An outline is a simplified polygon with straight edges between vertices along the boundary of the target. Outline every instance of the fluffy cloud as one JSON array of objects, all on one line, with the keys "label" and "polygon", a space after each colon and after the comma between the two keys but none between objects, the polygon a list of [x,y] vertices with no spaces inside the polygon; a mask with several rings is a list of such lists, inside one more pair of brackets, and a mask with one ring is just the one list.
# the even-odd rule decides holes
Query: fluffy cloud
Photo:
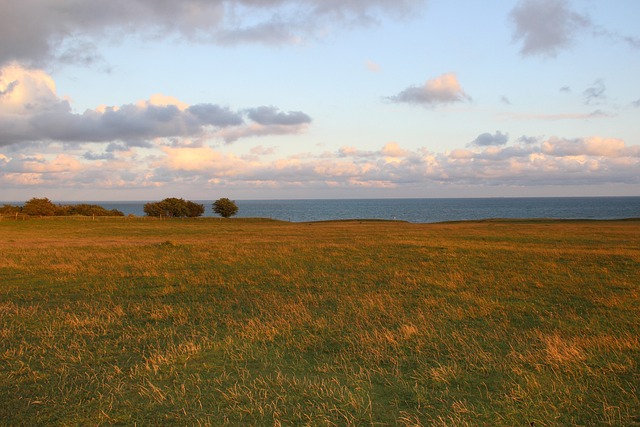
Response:
[{"label": "fluffy cloud", "polygon": [[495,131],[497,132],[493,135],[489,133],[484,133],[478,136],[475,140],[471,142],[471,145],[480,146],[480,147],[485,146],[498,146],[507,144],[509,138],[508,134],[504,134],[499,131]]},{"label": "fluffy cloud", "polygon": [[182,172],[205,171],[219,177],[231,174],[235,171],[245,169],[249,163],[244,160],[239,158],[232,154],[224,154],[207,146],[201,147],[162,147],[165,156],[159,165],[162,169]]},{"label": "fluffy cloud", "polygon": [[447,73],[433,79],[427,80],[425,84],[421,86],[412,86],[404,90],[397,95],[387,98],[393,102],[402,103],[407,103],[416,105],[433,106],[470,100],[470,98],[463,90],[454,73]]},{"label": "fluffy cloud", "polygon": [[[162,95],[155,95],[148,100],[119,106],[102,106],[77,114],[73,112],[68,101],[58,97],[54,81],[43,71],[25,69],[15,64],[0,69],[0,146],[23,142],[62,141],[69,143],[104,142],[112,143],[120,140],[131,146],[140,146],[156,138],[193,138],[215,136],[227,128],[233,138],[222,135],[225,140],[230,141],[243,137],[273,134],[285,134],[301,132],[311,122],[311,118],[302,112],[283,113],[276,107],[259,107],[238,112],[213,104],[188,105],[174,98]],[[251,121],[246,123],[245,116]]]},{"label": "fluffy cloud", "polygon": [[254,42],[265,43],[290,43],[336,25],[350,25],[374,22],[379,14],[396,15],[405,13],[423,4],[423,0],[348,0],[338,1],[316,0],[227,0],[213,1],[191,0],[113,0],[106,2],[79,2],[75,0],[23,0],[2,2],[0,9],[0,64],[17,61],[39,66],[51,60],[70,62],[90,63],[101,60],[93,42],[93,38],[103,38],[111,34],[140,33],[157,37],[184,37],[194,41],[224,43]]},{"label": "fluffy cloud", "polygon": [[398,143],[394,142],[385,145],[380,152],[380,153],[388,158],[400,158],[407,157],[410,153],[406,150],[402,149]]},{"label": "fluffy cloud", "polygon": [[510,17],[515,25],[514,40],[522,42],[521,51],[522,55],[533,55],[537,54],[551,56],[555,56],[560,49],[565,48],[571,44],[578,31],[591,25],[588,18],[573,11],[566,0],[521,0],[511,12]]},{"label": "fluffy cloud", "polygon": [[541,150],[543,153],[555,156],[587,156],[616,158],[624,157],[635,158],[640,157],[640,147],[636,146],[626,147],[623,140],[612,138],[592,137],[590,138],[576,139],[570,140],[566,139],[552,138],[542,143]]},{"label": "fluffy cloud", "polygon": [[61,102],[56,93],[56,86],[54,80],[42,70],[26,69],[16,64],[13,64],[0,69],[0,113],[4,114],[21,115],[26,115],[30,114],[34,111],[43,111],[49,109],[56,108]]}]

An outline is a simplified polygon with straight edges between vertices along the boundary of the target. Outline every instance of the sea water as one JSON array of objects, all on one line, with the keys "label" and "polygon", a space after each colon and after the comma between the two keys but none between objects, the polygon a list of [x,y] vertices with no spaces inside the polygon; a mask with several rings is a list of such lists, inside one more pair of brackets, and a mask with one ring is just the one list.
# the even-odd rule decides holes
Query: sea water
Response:
[{"label": "sea water", "polygon": [[[640,217],[640,197],[556,197],[544,198],[460,198],[394,199],[266,200],[236,200],[239,211],[237,217],[257,217],[296,222],[354,219],[372,219],[399,220],[420,223],[500,218],[513,219],[538,218],[561,219],[623,219]],[[117,209],[128,215],[144,216],[144,200],[135,202],[89,202],[111,209]],[[193,200],[205,206],[205,216],[216,216],[212,211],[212,200],[199,201]]]}]

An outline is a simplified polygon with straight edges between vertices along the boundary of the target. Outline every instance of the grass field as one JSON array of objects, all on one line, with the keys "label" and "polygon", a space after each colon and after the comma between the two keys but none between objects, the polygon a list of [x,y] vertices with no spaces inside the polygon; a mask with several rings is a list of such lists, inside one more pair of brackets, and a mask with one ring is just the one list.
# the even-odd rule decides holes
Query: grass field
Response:
[{"label": "grass field", "polygon": [[428,224],[371,221],[291,223],[262,220],[228,220],[206,219],[165,221],[117,218],[95,221],[75,219],[0,220],[0,425],[98,425],[431,426],[640,426],[640,221],[603,222],[499,221]]}]

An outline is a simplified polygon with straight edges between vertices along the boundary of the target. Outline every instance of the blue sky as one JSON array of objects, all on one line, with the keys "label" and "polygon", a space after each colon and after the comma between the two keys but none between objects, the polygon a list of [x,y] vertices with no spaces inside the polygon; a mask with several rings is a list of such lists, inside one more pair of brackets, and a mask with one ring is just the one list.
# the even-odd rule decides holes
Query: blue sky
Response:
[{"label": "blue sky", "polygon": [[23,201],[35,196],[59,200],[154,200],[166,197],[258,199],[307,198],[640,195],[640,33],[637,28],[640,3],[632,0],[531,0],[472,2],[457,0],[217,0],[115,0],[110,2],[61,0],[27,0],[0,4],[0,201]]}]

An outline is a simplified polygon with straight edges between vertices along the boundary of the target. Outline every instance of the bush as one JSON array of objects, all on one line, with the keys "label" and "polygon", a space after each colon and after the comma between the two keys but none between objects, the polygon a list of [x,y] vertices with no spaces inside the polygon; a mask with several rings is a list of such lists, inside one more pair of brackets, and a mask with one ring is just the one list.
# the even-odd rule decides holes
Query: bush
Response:
[{"label": "bush", "polygon": [[186,201],[181,198],[167,198],[159,202],[150,202],[145,204],[143,209],[147,216],[162,217],[198,217],[204,214],[204,205],[195,203],[191,201]]},{"label": "bush", "polygon": [[13,215],[20,213],[31,216],[124,216],[124,213],[116,209],[108,210],[101,206],[92,204],[62,205],[56,205],[47,198],[32,198],[26,202],[22,208],[18,206],[14,206],[6,204],[0,208],[0,214],[7,215]]},{"label": "bush", "polygon": [[93,216],[124,216],[124,213],[118,210],[114,209],[108,210],[103,207],[98,205],[88,204],[77,204],[79,205],[66,206],[68,215]]},{"label": "bush", "polygon": [[191,201],[187,201],[188,215],[186,216],[191,217],[198,217],[203,215],[205,211],[204,205],[203,204],[199,204]]},{"label": "bush", "polygon": [[21,212],[21,208],[18,206],[11,205],[7,204],[4,204],[0,209],[0,215],[14,215]]},{"label": "bush", "polygon": [[32,198],[26,202],[22,210],[24,214],[32,216],[52,216],[57,215],[58,207],[54,204],[47,198]]},{"label": "bush", "polygon": [[239,210],[235,202],[227,198],[223,198],[216,200],[213,204],[213,212],[225,218],[228,218],[237,214],[238,210]]}]

